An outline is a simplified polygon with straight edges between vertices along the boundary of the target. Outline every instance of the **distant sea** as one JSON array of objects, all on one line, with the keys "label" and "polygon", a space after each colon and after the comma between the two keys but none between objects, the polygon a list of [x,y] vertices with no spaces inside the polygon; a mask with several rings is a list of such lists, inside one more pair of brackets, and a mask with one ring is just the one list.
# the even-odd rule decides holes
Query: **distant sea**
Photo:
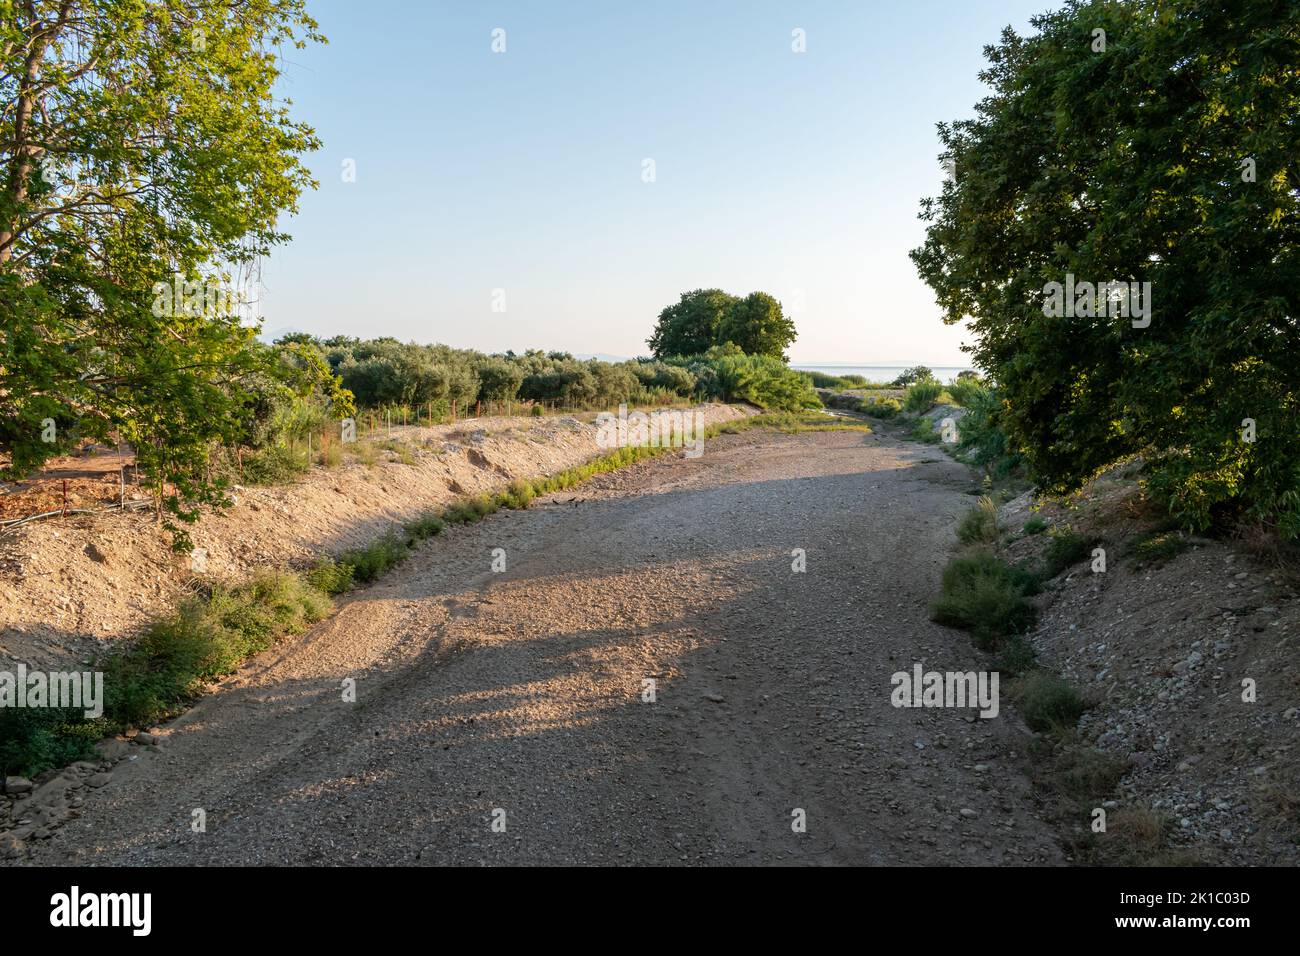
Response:
[{"label": "distant sea", "polygon": [[[872,382],[892,382],[906,369],[914,366],[906,365],[888,365],[874,366],[868,365],[830,364],[822,365],[791,363],[791,367],[805,371],[816,371],[836,376],[859,375]],[[969,366],[929,366],[939,381],[950,382],[962,371],[971,370]]]}]

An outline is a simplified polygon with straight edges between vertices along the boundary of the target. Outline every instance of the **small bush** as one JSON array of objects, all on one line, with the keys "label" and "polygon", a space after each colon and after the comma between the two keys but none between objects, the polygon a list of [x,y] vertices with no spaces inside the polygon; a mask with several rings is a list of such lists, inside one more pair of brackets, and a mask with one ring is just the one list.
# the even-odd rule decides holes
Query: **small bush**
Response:
[{"label": "small bush", "polygon": [[948,394],[954,403],[962,407],[967,408],[978,400],[987,390],[978,380],[970,378],[959,378],[947,387]]},{"label": "small bush", "polygon": [[1139,567],[1150,565],[1159,566],[1186,550],[1190,545],[1188,539],[1179,531],[1155,531],[1143,535],[1130,544],[1126,550],[1127,555],[1135,559],[1135,564]]},{"label": "small bush", "polygon": [[325,467],[331,468],[339,466],[342,461],[342,448],[340,443],[335,442],[327,445],[321,449],[318,458],[320,464]]},{"label": "small bush", "polygon": [[943,386],[937,381],[931,379],[919,381],[909,387],[906,393],[904,403],[907,410],[913,412],[922,412],[928,410],[938,399],[944,390]]},{"label": "small bush", "polygon": [[1073,727],[1086,708],[1078,692],[1062,678],[1045,670],[1034,670],[1024,676],[1015,689],[1014,696],[1027,723],[1033,729],[1041,732],[1059,728]]},{"label": "small bush", "polygon": [[883,397],[871,396],[860,403],[857,410],[864,414],[884,420],[892,419],[902,412],[903,404],[896,398],[887,396]]},{"label": "small bush", "polygon": [[405,465],[415,465],[417,461],[413,448],[408,442],[396,439],[387,439],[378,443],[379,447],[393,453],[400,462]]},{"label": "small bush", "polygon": [[501,506],[512,509],[526,509],[535,497],[535,489],[531,482],[524,480],[516,479],[510,483],[506,491],[497,496]]},{"label": "small bush", "polygon": [[1065,531],[1052,535],[1044,558],[1045,564],[1045,579],[1054,578],[1068,568],[1088,558],[1097,540],[1071,531]]},{"label": "small bush", "polygon": [[288,572],[268,570],[256,573],[245,583],[231,588],[217,587],[207,602],[193,600],[183,605],[176,613],[150,626],[132,649],[109,658],[102,666],[105,674],[105,721],[99,732],[151,723],[176,711],[199,693],[203,685],[234,671],[245,658],[272,645],[278,639],[301,631],[330,612],[330,600],[301,577]]},{"label": "small bush", "polygon": [[407,533],[417,540],[423,540],[439,534],[444,530],[445,522],[437,513],[430,511],[422,514],[408,523],[404,526]]},{"label": "small bush", "polygon": [[914,423],[908,435],[910,439],[930,444],[936,444],[940,442],[942,436],[934,430],[933,424],[929,419],[919,418]]},{"label": "small bush", "polygon": [[1020,569],[1009,566],[988,552],[978,552],[955,558],[944,571],[941,595],[931,608],[931,618],[938,623],[968,630],[979,647],[988,650],[994,649],[1001,639],[1025,632],[1035,620],[1035,609],[1025,597],[1033,592],[1034,584],[1032,576]]},{"label": "small bush", "polygon": [[369,440],[366,440],[355,443],[353,447],[353,452],[359,462],[369,467],[373,466],[378,461],[378,449],[374,442]]},{"label": "small bush", "polygon": [[248,485],[271,485],[285,482],[307,471],[310,465],[306,451],[296,451],[284,445],[277,444],[245,456],[243,460],[242,479]]},{"label": "small bush", "polygon": [[0,709],[0,776],[13,775],[31,777],[50,767],[60,767],[93,756],[93,742],[99,735],[83,732],[86,725],[82,710],[45,708],[41,709],[18,709],[6,707]]},{"label": "small bush", "polygon": [[999,531],[997,520],[997,509],[990,497],[981,496],[976,507],[967,512],[958,523],[957,532],[959,540],[965,543],[993,543],[998,539]]},{"label": "small bush", "polygon": [[542,417],[544,414],[544,409],[542,405],[538,404],[531,405],[530,414],[533,417]]},{"label": "small bush", "polygon": [[997,666],[999,671],[1007,676],[1017,677],[1026,673],[1035,667],[1036,655],[1031,643],[1021,635],[1013,635],[1004,642],[997,658]]},{"label": "small bush", "polygon": [[1023,533],[1030,536],[1040,534],[1047,529],[1048,525],[1044,519],[1038,516],[1034,516],[1027,520],[1023,528]]},{"label": "small bush", "polygon": [[352,587],[354,580],[354,568],[348,564],[340,564],[329,558],[321,558],[306,573],[306,579],[311,586],[328,595],[336,595],[344,592]]},{"label": "small bush", "polygon": [[365,547],[348,551],[339,556],[337,564],[351,566],[355,581],[363,583],[367,583],[376,579],[392,567],[404,560],[409,552],[407,541],[397,535],[389,533],[373,541]]}]

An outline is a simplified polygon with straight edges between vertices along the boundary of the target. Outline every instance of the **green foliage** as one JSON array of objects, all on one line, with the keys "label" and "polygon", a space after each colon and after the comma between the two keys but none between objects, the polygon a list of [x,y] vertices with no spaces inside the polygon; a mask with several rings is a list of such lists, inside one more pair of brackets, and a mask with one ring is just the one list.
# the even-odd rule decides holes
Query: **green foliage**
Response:
[{"label": "green foliage", "polygon": [[0,709],[0,776],[13,775],[30,777],[50,767],[62,767],[81,759],[88,759],[93,756],[94,735],[87,732],[82,710],[47,708],[19,709],[7,707]]},{"label": "green foliage", "polygon": [[918,381],[907,389],[904,401],[905,408],[911,412],[924,412],[934,405],[942,394],[944,390],[943,385],[932,379]]},{"label": "green foliage", "polygon": [[302,631],[330,612],[330,600],[297,575],[278,571],[265,571],[254,574],[248,582],[230,589],[216,588],[206,603],[196,599],[182,606],[175,614],[152,625],[130,650],[108,659],[103,666],[105,677],[105,709],[103,730],[144,725],[166,716],[188,703],[201,691],[203,685],[232,672],[245,658],[271,646],[276,640]]},{"label": "green foliage", "polygon": [[1010,442],[1003,426],[1004,406],[996,391],[987,389],[966,393],[964,402],[967,412],[960,422],[957,449],[964,459],[980,467],[993,479],[1002,479],[1023,470],[1024,459]]},{"label": "green foliage", "polygon": [[833,375],[824,372],[813,370],[796,370],[809,377],[814,387],[832,389],[846,389],[856,387],[849,382],[847,378]]},{"label": "green foliage", "polygon": [[759,355],[746,355],[735,348],[713,347],[703,355],[686,358],[673,358],[670,362],[681,365],[691,372],[707,394],[725,401],[744,401],[765,409],[792,411],[808,408],[820,408],[821,404],[808,376],[791,369],[780,359]]},{"label": "green foliage", "polygon": [[379,537],[363,547],[346,551],[337,558],[337,564],[351,569],[353,579],[360,583],[370,583],[406,558],[409,552],[409,539],[390,532]]},{"label": "green foliage", "polygon": [[510,483],[506,491],[498,496],[502,506],[511,509],[526,509],[535,496],[533,484],[527,480],[517,479]]},{"label": "green foliage", "polygon": [[1045,563],[1045,577],[1049,579],[1055,577],[1070,567],[1089,558],[1097,540],[1072,531],[1066,530],[1052,534],[1044,557]]},{"label": "green foliage", "polygon": [[[945,158],[954,160],[958,175],[922,207],[928,238],[911,256],[952,324],[970,316],[975,361],[997,381],[1008,447],[1026,453],[1033,477],[1051,492],[1075,491],[1100,470],[1138,453],[1147,459],[1147,490],[1187,529],[1204,529],[1217,519],[1245,515],[1294,538],[1300,531],[1300,328],[1300,168],[1295,159],[1295,117],[1300,110],[1300,5],[1270,0],[1214,4],[1191,0],[1069,0],[1060,10],[1031,18],[1037,33],[1024,38],[1007,29],[983,76],[992,89],[971,119],[939,126]],[[1050,300],[1069,275],[1078,283],[1150,282],[1149,325],[1113,307],[1089,285],[1078,286],[1071,316]],[[1256,420],[1256,441],[1242,440],[1244,418]],[[1092,50],[1093,30],[1106,30],[1106,50]]]},{"label": "green foliage", "polygon": [[277,444],[243,456],[243,482],[250,485],[270,485],[284,483],[308,470],[310,464],[308,460],[305,447],[301,449],[292,449],[284,445]]},{"label": "green foliage", "polygon": [[968,408],[988,392],[984,384],[976,377],[969,376],[964,378],[959,377],[947,387],[947,391],[953,402],[961,407]]},{"label": "green foliage", "polygon": [[876,418],[887,420],[895,417],[903,411],[903,405],[897,398],[889,397],[869,396],[859,404],[858,411]]},{"label": "green foliage", "polygon": [[706,353],[713,347],[731,343],[745,353],[780,359],[797,335],[792,319],[785,316],[780,302],[765,292],[753,292],[741,299],[717,289],[698,289],[681,295],[679,302],[665,308],[660,314],[655,328],[648,342],[655,357],[663,359],[672,356],[692,356]]},{"label": "green foliage", "polygon": [[918,382],[935,380],[935,376],[931,369],[925,366],[916,366],[904,370],[890,385],[896,388],[907,388]]},{"label": "green foliage", "polygon": [[957,530],[958,539],[965,543],[993,543],[999,538],[999,531],[997,516],[997,508],[992,499],[986,496],[981,496],[976,507],[967,512],[958,523]]},{"label": "green foliage", "polygon": [[748,354],[783,359],[785,351],[797,336],[793,321],[784,315],[781,304],[769,294],[762,292],[753,292],[733,305],[722,317],[718,332],[719,342],[732,342]]},{"label": "green foliage", "polygon": [[355,569],[351,564],[341,564],[328,557],[324,557],[317,560],[305,575],[307,582],[314,588],[327,595],[337,595],[350,589],[354,585]]},{"label": "green foliage", "polygon": [[1035,667],[1036,655],[1032,645],[1023,635],[1013,635],[1001,642],[1001,648],[997,656],[996,666],[999,672],[1008,677],[1016,677],[1026,673]]},{"label": "green foliage", "polygon": [[1160,566],[1190,547],[1190,543],[1185,535],[1175,530],[1164,529],[1148,532],[1138,537],[1126,549],[1126,555],[1132,559],[1137,567]]},{"label": "green foliage", "polygon": [[1044,519],[1036,515],[1028,519],[1023,526],[1023,534],[1030,536],[1037,535],[1042,533],[1048,528],[1048,524]]},{"label": "green foliage", "polygon": [[1045,670],[1032,670],[1018,682],[1014,692],[1014,697],[1027,724],[1033,730],[1042,732],[1071,727],[1076,723],[1086,708],[1077,691],[1063,679]]},{"label": "green foliage", "polygon": [[412,537],[417,540],[423,540],[438,535],[444,530],[445,522],[436,512],[428,511],[404,525],[404,530]]},{"label": "green foliage", "polygon": [[[275,94],[281,59],[274,51],[321,39],[301,0],[271,0],[234,7],[216,0],[153,0],[149,3],[35,2],[0,6],[0,312],[0,440],[12,453],[11,475],[22,475],[80,438],[129,441],[180,548],[190,545],[182,525],[196,519],[199,505],[222,503],[225,485],[208,466],[211,445],[237,441],[250,419],[245,394],[273,379],[298,391],[333,387],[309,355],[294,363],[255,341],[256,329],[240,322],[237,277],[286,238],[275,225],[313,181],[298,157],[319,145],[310,127],[294,122]],[[58,443],[41,442],[41,421],[49,417],[62,426]],[[201,52],[193,44],[200,30],[206,42]]]},{"label": "green foliage", "polygon": [[913,424],[907,435],[910,439],[930,444],[938,444],[941,440],[941,435],[934,430],[933,422],[926,418],[919,418]]},{"label": "green foliage", "polygon": [[931,618],[938,623],[968,630],[978,646],[987,650],[994,649],[1001,639],[1026,632],[1036,617],[1034,607],[1026,598],[1035,588],[1032,576],[1022,570],[1010,567],[990,553],[980,551],[954,558],[944,572],[941,596],[931,607]]},{"label": "green foliage", "polygon": [[655,328],[647,343],[656,357],[698,355],[719,343],[718,333],[723,317],[739,300],[719,289],[698,289],[681,295],[679,302],[669,306],[661,311]]}]

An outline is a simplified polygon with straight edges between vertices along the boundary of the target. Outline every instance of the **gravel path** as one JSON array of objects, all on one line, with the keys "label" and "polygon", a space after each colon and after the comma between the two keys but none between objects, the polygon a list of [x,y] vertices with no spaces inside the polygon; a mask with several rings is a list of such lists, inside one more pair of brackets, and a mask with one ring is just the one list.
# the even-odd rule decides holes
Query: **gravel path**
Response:
[{"label": "gravel path", "polygon": [[[971,504],[969,472],[928,448],[855,432],[788,434],[755,432],[712,440],[701,458],[663,457],[430,541],[383,582],[343,600],[339,613],[299,639],[261,656],[171,726],[159,747],[132,747],[106,787],[86,791],[79,816],[33,846],[33,862],[127,864],[889,864],[1060,863],[1052,830],[1037,818],[1022,769],[1027,733],[1008,706],[988,721],[960,709],[895,709],[890,676],[919,662],[928,670],[976,670],[990,666],[964,635],[930,624],[925,611],[951,547],[953,520]],[[791,571],[796,548],[806,549],[807,572]],[[206,813],[206,833],[191,832],[193,810]],[[344,678],[356,679],[356,703],[343,701]],[[791,828],[795,809],[806,812],[806,833]],[[492,571],[495,548],[504,548],[505,572]],[[642,700],[646,679],[655,681],[655,701]]]}]

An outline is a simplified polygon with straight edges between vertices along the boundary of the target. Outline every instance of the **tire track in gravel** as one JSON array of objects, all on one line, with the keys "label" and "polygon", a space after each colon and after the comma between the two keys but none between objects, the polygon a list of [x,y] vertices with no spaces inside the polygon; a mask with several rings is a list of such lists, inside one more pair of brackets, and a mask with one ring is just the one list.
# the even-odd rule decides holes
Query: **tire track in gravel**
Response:
[{"label": "tire track in gravel", "polygon": [[[855,431],[784,435],[757,431],[712,440],[698,460],[666,455],[431,540],[381,583],[347,597],[330,621],[260,657],[169,727],[165,742],[117,765],[111,785],[87,795],[80,816],[34,847],[33,862],[127,864],[1013,864],[1061,862],[1052,829],[1038,818],[1022,765],[1028,733],[1008,709],[994,720],[975,720],[971,711],[892,708],[890,675],[920,662],[928,669],[966,671],[990,666],[964,635],[935,626],[925,614],[951,546],[953,520],[970,505],[968,471],[929,449]],[[807,833],[792,832],[793,809],[807,811]],[[806,549],[807,572],[791,571],[794,548]],[[357,703],[342,701],[341,682],[356,679]],[[207,812],[207,832],[189,829],[196,807]],[[490,570],[497,547],[506,549],[506,571]],[[654,703],[641,699],[646,678],[657,682]],[[496,808],[505,810],[505,832],[490,827]]]}]

